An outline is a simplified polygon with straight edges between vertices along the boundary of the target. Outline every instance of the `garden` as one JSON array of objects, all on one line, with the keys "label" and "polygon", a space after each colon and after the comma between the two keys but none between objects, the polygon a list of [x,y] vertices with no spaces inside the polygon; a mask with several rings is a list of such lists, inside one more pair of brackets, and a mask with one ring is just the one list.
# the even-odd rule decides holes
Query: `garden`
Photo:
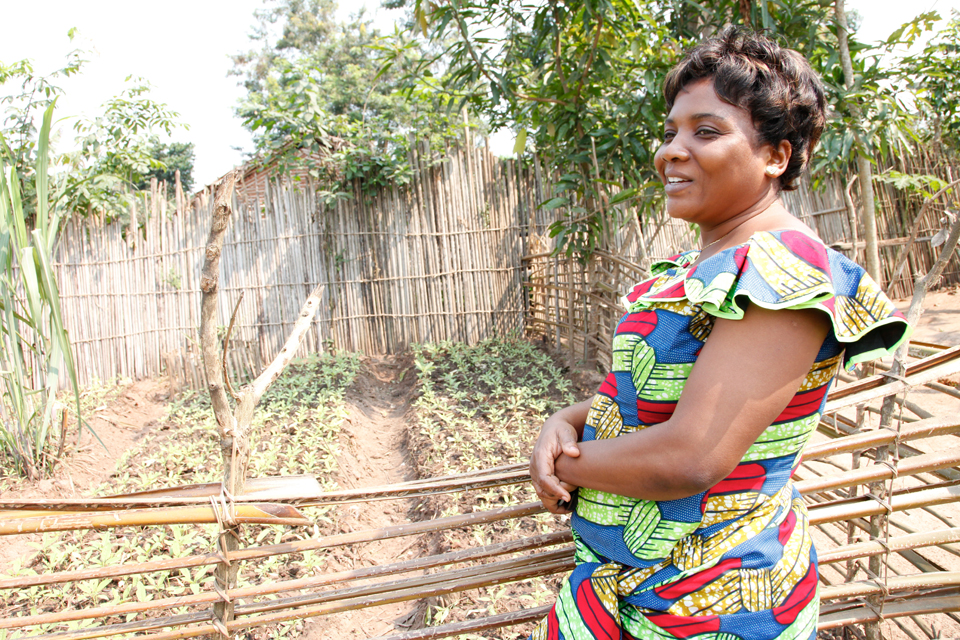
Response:
[{"label": "garden", "polygon": [[[569,519],[544,512],[529,482],[529,454],[546,416],[594,395],[610,366],[624,288],[648,275],[652,259],[699,245],[699,230],[667,216],[651,157],[666,109],[658,86],[683,49],[728,22],[762,28],[801,49],[827,83],[831,122],[807,177],[783,202],[828,245],[863,263],[918,328],[908,350],[842,374],[795,477],[809,509],[821,558],[819,638],[921,638],[960,637],[960,422],[960,294],[956,57],[960,18],[924,12],[879,44],[858,43],[842,2],[640,2],[503,3],[403,1],[409,23],[390,37],[357,19],[337,24],[331,3],[282,1],[258,14],[257,48],[234,57],[246,94],[236,112],[256,138],[257,150],[244,166],[191,193],[189,149],[160,142],[178,115],[134,86],[105,106],[102,118],[76,125],[79,151],[60,153],[54,118],[59,80],[81,72],[79,56],[51,77],[39,77],[28,63],[0,64],[0,81],[20,88],[6,98],[0,183],[0,378],[0,639],[127,637],[357,638],[525,638],[548,610],[573,562]],[[488,135],[506,126],[517,134],[512,159],[490,152]]]}]

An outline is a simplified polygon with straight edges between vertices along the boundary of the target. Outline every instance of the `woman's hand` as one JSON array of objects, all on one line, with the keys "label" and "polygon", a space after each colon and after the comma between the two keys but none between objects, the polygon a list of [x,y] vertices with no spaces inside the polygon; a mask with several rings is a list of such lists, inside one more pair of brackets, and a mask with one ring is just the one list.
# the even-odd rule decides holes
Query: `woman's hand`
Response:
[{"label": "woman's hand", "polygon": [[559,500],[571,501],[571,493],[577,486],[560,481],[555,474],[555,461],[563,454],[575,458],[581,454],[577,443],[581,435],[591,400],[564,409],[551,416],[544,424],[531,456],[530,463],[531,480],[538,496],[547,510],[555,514],[569,513],[570,511],[559,506]]}]

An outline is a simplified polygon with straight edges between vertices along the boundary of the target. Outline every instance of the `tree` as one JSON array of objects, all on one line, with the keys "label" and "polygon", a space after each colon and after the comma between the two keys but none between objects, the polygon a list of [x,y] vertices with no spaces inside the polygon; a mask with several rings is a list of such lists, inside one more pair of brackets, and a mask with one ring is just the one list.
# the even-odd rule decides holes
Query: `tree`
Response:
[{"label": "tree", "polygon": [[188,192],[192,189],[193,183],[192,173],[194,166],[195,152],[193,143],[185,143],[179,142],[165,143],[161,142],[155,137],[150,142],[150,150],[151,158],[162,166],[162,168],[154,168],[147,172],[135,186],[139,191],[149,187],[151,177],[172,185],[175,180],[175,175],[178,170],[183,191]]},{"label": "tree", "polygon": [[642,211],[656,211],[662,193],[651,163],[667,110],[660,90],[666,73],[689,46],[729,23],[743,23],[766,29],[774,38],[797,43],[807,56],[831,44],[826,22],[830,8],[830,0],[797,0],[777,2],[724,1],[697,4],[672,0],[581,0],[536,4],[513,0],[491,3],[480,0],[415,0],[411,3],[415,25],[440,51],[423,64],[447,66],[437,93],[438,104],[454,110],[465,103],[488,120],[492,129],[511,128],[517,132],[516,151],[532,148],[559,177],[543,207],[563,212],[551,231],[568,251],[586,255],[601,241],[608,229],[626,221],[612,214],[611,205],[634,198]]},{"label": "tree", "polygon": [[102,105],[101,114],[90,120],[79,120],[74,126],[78,150],[61,155],[61,159],[69,169],[65,177],[65,195],[74,211],[105,215],[109,219],[125,215],[131,201],[131,191],[151,172],[165,170],[163,162],[154,157],[155,132],[161,131],[169,135],[182,125],[177,124],[178,113],[149,98],[150,85],[143,78],[128,78],[129,85],[119,94]]},{"label": "tree", "polygon": [[[131,77],[121,93],[104,103],[98,116],[91,119],[78,119],[73,127],[75,149],[53,156],[58,169],[51,177],[58,182],[58,191],[68,210],[84,215],[98,214],[108,220],[126,215],[134,187],[150,172],[164,170],[164,163],[153,156],[153,145],[158,132],[169,134],[182,125],[177,124],[179,114],[149,97],[150,86],[144,79]],[[84,62],[81,51],[73,51],[63,68],[45,76],[36,75],[29,60],[23,60],[7,65],[0,62],[0,86],[18,88],[0,98],[6,109],[0,130],[5,140],[2,150],[16,169],[20,189],[28,206],[35,201],[35,166],[37,162],[38,136],[35,122],[62,92],[56,82],[80,72]],[[28,221],[33,219],[33,211],[27,208]]]},{"label": "tree", "polygon": [[257,25],[251,37],[256,47],[234,57],[234,72],[248,92],[235,110],[253,134],[259,152],[268,155],[283,151],[288,162],[297,162],[301,150],[332,155],[336,161],[325,167],[309,167],[318,178],[322,172],[334,182],[362,175],[370,185],[391,181],[403,181],[406,167],[408,133],[413,131],[442,140],[457,133],[452,119],[444,113],[437,114],[428,100],[419,99],[417,89],[403,95],[399,89],[407,88],[405,70],[423,54],[414,47],[400,46],[386,66],[380,58],[383,47],[379,34],[362,12],[344,24],[335,22],[336,4],[331,0],[273,0],[268,8],[256,12]]},{"label": "tree", "polygon": [[[953,10],[949,22],[929,40],[921,52],[904,56],[895,67],[900,77],[914,99],[920,120],[918,132],[924,140],[942,152],[955,158],[960,154],[960,12]],[[935,13],[930,13],[906,24],[889,38],[886,44],[888,48],[902,44],[913,44],[920,33],[930,28],[932,21],[940,17]]]}]

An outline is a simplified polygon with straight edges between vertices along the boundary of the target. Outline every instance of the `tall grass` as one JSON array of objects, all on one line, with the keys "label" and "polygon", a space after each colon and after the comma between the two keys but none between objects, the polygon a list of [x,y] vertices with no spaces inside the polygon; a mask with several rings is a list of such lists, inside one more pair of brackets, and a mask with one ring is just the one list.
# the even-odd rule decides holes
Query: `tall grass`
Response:
[{"label": "tall grass", "polygon": [[[57,401],[61,374],[66,373],[76,405],[79,420],[79,397],[75,368],[68,335],[64,328],[58,288],[51,258],[65,211],[51,186],[49,171],[49,140],[54,104],[44,114],[38,141],[38,153],[34,166],[22,167],[19,174],[6,141],[0,135],[0,313],[2,320],[0,327],[0,461],[4,475],[15,473],[35,480],[51,472],[62,455],[66,433],[65,409]],[[34,181],[36,197],[32,221],[22,199],[21,179]]]}]

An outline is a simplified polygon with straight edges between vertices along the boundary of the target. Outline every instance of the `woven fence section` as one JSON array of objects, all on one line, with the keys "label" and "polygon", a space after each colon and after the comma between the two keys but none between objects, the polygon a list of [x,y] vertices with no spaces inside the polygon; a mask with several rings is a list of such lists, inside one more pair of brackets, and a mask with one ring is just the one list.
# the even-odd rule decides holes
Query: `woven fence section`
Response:
[{"label": "woven fence section", "polygon": [[[237,307],[227,353],[227,368],[234,379],[249,377],[276,353],[296,319],[303,300],[318,285],[324,285],[322,303],[303,347],[304,353],[333,348],[376,354],[401,352],[412,342],[455,340],[469,342],[522,330],[525,309],[521,284],[522,257],[526,250],[528,213],[535,204],[531,173],[512,161],[500,162],[484,151],[450,153],[438,160],[426,148],[412,158],[416,170],[409,184],[368,193],[356,186],[352,197],[325,201],[323,192],[311,184],[288,185],[272,182],[260,198],[245,198],[241,184],[234,205],[235,214],[223,249],[219,321],[225,332]],[[202,191],[185,211],[149,216],[141,229],[132,233],[129,225],[94,226],[74,221],[63,230],[56,260],[67,325],[76,350],[82,384],[121,375],[137,378],[167,373],[191,387],[203,385],[198,339],[200,290],[199,279],[211,217],[212,195]]]},{"label": "woven fence section", "polygon": [[[469,343],[525,329],[569,353],[570,363],[609,363],[609,336],[620,313],[619,296],[645,275],[652,260],[697,246],[696,232],[661,211],[642,211],[622,205],[605,212],[609,227],[590,260],[558,254],[549,226],[568,212],[540,208],[560,172],[541,166],[538,157],[505,161],[469,141],[463,147],[432,150],[421,144],[411,155],[412,176],[408,183],[371,191],[354,184],[348,197],[334,197],[304,176],[282,178],[244,174],[234,202],[234,218],[223,251],[220,321],[225,330],[238,306],[225,362],[233,380],[247,379],[274,355],[297,318],[302,301],[318,284],[323,286],[323,302],[303,348],[305,352],[336,348],[382,354],[401,352],[414,342],[453,340]],[[140,378],[166,373],[181,384],[196,388],[204,384],[199,357],[199,278],[213,206],[211,191],[203,191],[187,203],[179,196],[168,209],[162,184],[121,225],[75,220],[65,227],[55,256],[68,329],[76,349],[81,385],[119,375]],[[824,241],[850,256],[862,258],[862,228],[857,230],[858,186],[845,178],[836,177],[783,194],[787,207],[820,234]],[[878,182],[879,221],[884,278],[889,279],[923,199]],[[902,277],[891,286],[895,297],[912,293],[912,274],[928,270],[938,252],[931,245],[948,201],[928,207]],[[951,177],[957,172],[921,155],[887,168]],[[960,263],[955,256],[944,273],[943,284],[960,282]]]}]

